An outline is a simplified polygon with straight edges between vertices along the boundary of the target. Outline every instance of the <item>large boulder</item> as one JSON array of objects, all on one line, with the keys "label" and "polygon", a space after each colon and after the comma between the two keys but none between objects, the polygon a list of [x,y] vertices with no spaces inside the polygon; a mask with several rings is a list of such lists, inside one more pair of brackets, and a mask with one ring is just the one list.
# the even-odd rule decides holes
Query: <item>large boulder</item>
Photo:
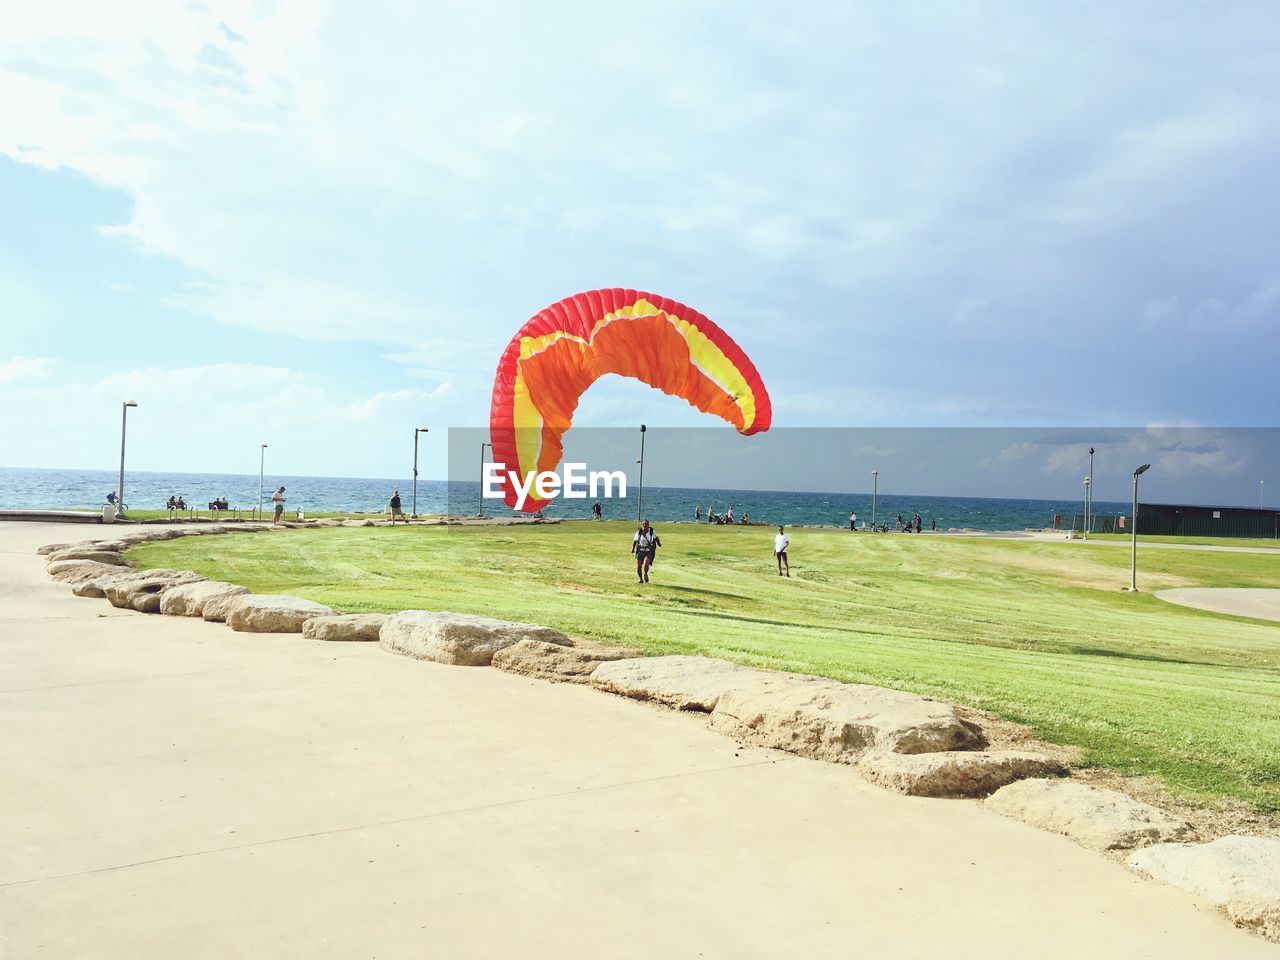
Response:
[{"label": "large boulder", "polygon": [[911,796],[940,797],[983,797],[1001,787],[1023,778],[1052,773],[1064,773],[1063,766],[1043,754],[1027,751],[1001,750],[991,752],[959,751],[939,753],[906,754],[887,752],[873,753],[863,758],[856,767],[857,771],[869,780],[888,789]]},{"label": "large boulder", "polygon": [[1086,847],[1101,851],[1132,848],[1158,842],[1185,839],[1193,833],[1190,824],[1118,791],[1094,787],[1071,780],[1026,780],[1000,789],[984,803],[988,808],[1005,816],[1021,820],[1039,828],[1065,835]]},{"label": "large boulder", "polygon": [[202,616],[206,605],[212,600],[224,598],[228,599],[247,594],[249,589],[239,585],[220,581],[202,580],[176,586],[163,592],[160,601],[160,612],[166,615],[196,617]]},{"label": "large boulder", "polygon": [[204,580],[203,576],[190,571],[178,571],[167,569],[155,569],[112,578],[105,588],[105,596],[113,606],[148,613],[159,612],[162,594],[172,587]]},{"label": "large boulder", "polygon": [[733,684],[717,701],[710,720],[713,728],[744,743],[784,750],[815,759],[853,763],[870,752],[930,753],[984,746],[978,727],[961,719],[953,705],[910,693],[865,685],[846,684],[824,678],[783,674],[762,674],[748,682]]},{"label": "large boulder", "polygon": [[765,674],[724,660],[694,656],[671,655],[666,656],[619,660],[601,663],[591,675],[590,681],[593,686],[606,691],[635,699],[655,702],[679,710],[709,712],[713,710],[724,693],[732,687]]},{"label": "large boulder", "polygon": [[1136,851],[1130,855],[1129,865],[1142,873],[1200,896],[1224,910],[1234,923],[1275,942],[1280,942],[1280,839],[1250,836],[1230,835],[1203,845],[1163,844]]},{"label": "large boulder", "polygon": [[105,588],[121,574],[107,574],[92,579],[79,582],[72,587],[73,594],[80,597],[91,598],[105,598]]},{"label": "large boulder", "polygon": [[381,629],[388,617],[384,614],[373,613],[324,616],[315,617],[306,621],[302,630],[304,638],[331,641],[379,642]]},{"label": "large boulder", "polygon": [[49,564],[47,571],[54,580],[59,582],[75,584],[102,576],[120,574],[128,569],[117,565],[100,563],[96,561],[78,560],[65,560]]},{"label": "large boulder", "polygon": [[69,543],[53,543],[39,546],[36,551],[38,555],[46,556],[50,554],[74,547],[77,544]]},{"label": "large boulder", "polygon": [[275,633],[300,633],[306,621],[312,617],[335,615],[334,609],[317,602],[287,595],[250,594],[231,598],[226,609],[226,623],[236,632]]},{"label": "large boulder", "polygon": [[205,621],[221,623],[226,622],[229,611],[239,600],[244,594],[227,592],[229,593],[219,593],[207,598],[201,608],[201,616]]},{"label": "large boulder", "polygon": [[410,610],[390,616],[381,629],[381,645],[387,650],[415,658],[456,665],[475,666],[488,666],[497,651],[527,639],[539,640],[558,645],[569,646],[571,641],[562,633],[546,627],[457,613]]},{"label": "large boulder", "polygon": [[492,666],[505,671],[552,681],[587,683],[600,663],[638,657],[639,651],[621,648],[565,646],[534,639],[527,639],[496,652],[492,659]]},{"label": "large boulder", "polygon": [[374,521],[371,519],[349,519],[341,521],[341,525],[345,527],[371,527],[375,525]]},{"label": "large boulder", "polygon": [[120,566],[126,565],[126,561],[119,552],[99,549],[90,545],[89,547],[72,547],[49,554],[49,563],[71,560],[85,560]]}]

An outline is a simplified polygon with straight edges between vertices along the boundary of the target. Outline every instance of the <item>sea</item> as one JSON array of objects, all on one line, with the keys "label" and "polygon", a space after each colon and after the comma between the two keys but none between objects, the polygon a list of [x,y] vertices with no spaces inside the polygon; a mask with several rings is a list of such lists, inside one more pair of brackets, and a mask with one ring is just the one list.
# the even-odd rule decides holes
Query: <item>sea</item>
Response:
[{"label": "sea", "polygon": [[[847,527],[850,512],[857,512],[860,526],[871,521],[872,497],[870,492],[767,491],[668,487],[629,488],[627,498],[602,500],[604,519],[635,519],[638,511],[655,523],[693,521],[696,507],[723,515],[732,506],[734,518],[773,524]],[[911,495],[877,491],[876,521],[894,526],[899,515],[908,520],[919,512],[926,528],[1001,531],[1052,526],[1055,517],[1068,518],[1084,513],[1082,501]],[[23,468],[0,468],[0,509],[99,509],[118,484],[118,473],[112,471]],[[265,478],[263,496],[269,509],[271,492],[279,485],[285,485],[288,511],[308,513],[332,511],[382,513],[394,489],[400,492],[406,513],[413,509],[411,480],[403,478],[352,478],[272,475]],[[135,509],[163,509],[170,496],[181,496],[188,506],[205,512],[211,500],[226,499],[232,509],[253,510],[259,503],[259,475],[144,472],[128,472],[125,481],[125,503]],[[480,484],[474,481],[418,480],[417,513],[475,515],[480,509]],[[557,500],[543,512],[548,518],[590,518],[591,500]],[[1129,504],[1094,501],[1094,515],[1102,517],[1127,514]],[[484,515],[510,515],[506,507],[491,500],[484,502]]]}]

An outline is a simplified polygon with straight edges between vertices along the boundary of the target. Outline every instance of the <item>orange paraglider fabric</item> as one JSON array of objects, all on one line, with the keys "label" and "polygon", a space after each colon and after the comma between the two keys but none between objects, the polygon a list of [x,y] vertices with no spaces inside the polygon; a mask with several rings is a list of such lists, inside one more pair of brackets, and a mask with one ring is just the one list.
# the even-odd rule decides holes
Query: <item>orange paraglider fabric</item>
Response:
[{"label": "orange paraglider fabric", "polygon": [[[490,429],[494,463],[504,464],[502,488],[505,502],[515,509],[518,497],[505,472],[513,471],[522,478],[532,472],[553,471],[561,461],[563,433],[570,427],[580,396],[599,378],[610,373],[633,378],[685,400],[700,411],[718,416],[746,436],[767,430],[771,421],[771,401],[755,366],[737,344],[707,317],[678,302],[646,292],[620,289],[601,289],[568,297],[533,316],[510,341],[499,362],[492,397]],[[528,513],[543,509],[548,503],[532,495],[521,508]]]}]

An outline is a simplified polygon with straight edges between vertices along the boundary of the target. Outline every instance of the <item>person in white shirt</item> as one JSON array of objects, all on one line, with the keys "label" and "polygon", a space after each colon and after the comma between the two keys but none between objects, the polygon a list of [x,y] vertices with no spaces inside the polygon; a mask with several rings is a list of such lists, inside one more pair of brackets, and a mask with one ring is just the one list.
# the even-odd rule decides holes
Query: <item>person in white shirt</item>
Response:
[{"label": "person in white shirt", "polygon": [[785,565],[785,576],[789,577],[789,563],[787,551],[789,544],[789,539],[783,526],[779,525],[777,534],[775,538],[775,556],[778,567],[778,575],[783,577]]},{"label": "person in white shirt", "polygon": [[850,531],[856,531],[857,519],[856,512],[851,512],[849,519],[850,527]]},{"label": "person in white shirt", "polygon": [[273,526],[280,523],[284,509],[284,505],[286,501],[285,494],[285,487],[281,485],[273,495],[272,500],[274,507],[274,513]]}]

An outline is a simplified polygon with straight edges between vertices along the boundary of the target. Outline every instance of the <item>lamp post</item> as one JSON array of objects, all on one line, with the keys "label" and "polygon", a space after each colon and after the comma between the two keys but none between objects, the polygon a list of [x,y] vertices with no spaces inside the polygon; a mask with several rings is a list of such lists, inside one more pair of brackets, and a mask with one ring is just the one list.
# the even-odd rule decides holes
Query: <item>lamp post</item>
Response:
[{"label": "lamp post", "polygon": [[641,521],[643,489],[644,449],[645,441],[646,425],[642,424],[640,426],[641,439],[640,450],[640,457],[637,462],[640,468],[639,473],[639,477],[637,503],[637,524]]},{"label": "lamp post", "polygon": [[264,486],[265,460],[265,450],[269,445],[263,442],[260,446],[260,473],[259,496],[257,511],[257,516],[260,521],[262,518],[262,510]]},{"label": "lamp post", "polygon": [[1092,505],[1092,491],[1094,447],[1089,447],[1089,466],[1088,477],[1086,483],[1086,519],[1084,535],[1084,539],[1088,538],[1093,516]]},{"label": "lamp post", "polygon": [[133,401],[122,402],[121,456],[117,500],[121,516],[125,515],[125,492],[124,487],[125,453],[127,417],[127,410],[131,407],[137,407],[137,403]]},{"label": "lamp post", "polygon": [[1259,506],[1260,510],[1264,509],[1263,488],[1264,490],[1264,480],[1260,479],[1259,482]]},{"label": "lamp post", "polygon": [[1136,557],[1138,526],[1137,512],[1138,508],[1138,478],[1150,468],[1151,464],[1145,464],[1138,467],[1133,474],[1132,543],[1131,560],[1131,581],[1130,592],[1137,592],[1136,579]]},{"label": "lamp post", "polygon": [[873,483],[872,522],[872,532],[875,532],[876,526],[877,493],[878,479],[878,469],[873,469],[872,473]]},{"label": "lamp post", "polygon": [[417,519],[416,501],[418,477],[419,472],[418,465],[419,434],[428,432],[428,428],[423,427],[419,427],[414,429],[414,452],[412,486],[412,500],[411,519]]},{"label": "lamp post", "polygon": [[487,442],[482,442],[480,454],[480,482],[477,517],[482,519],[483,515],[484,481],[484,477],[485,447],[492,448],[492,444]]},{"label": "lamp post", "polygon": [[1087,540],[1089,531],[1090,505],[1090,496],[1091,478],[1087,476],[1083,479],[1084,489],[1084,509],[1083,538]]}]

